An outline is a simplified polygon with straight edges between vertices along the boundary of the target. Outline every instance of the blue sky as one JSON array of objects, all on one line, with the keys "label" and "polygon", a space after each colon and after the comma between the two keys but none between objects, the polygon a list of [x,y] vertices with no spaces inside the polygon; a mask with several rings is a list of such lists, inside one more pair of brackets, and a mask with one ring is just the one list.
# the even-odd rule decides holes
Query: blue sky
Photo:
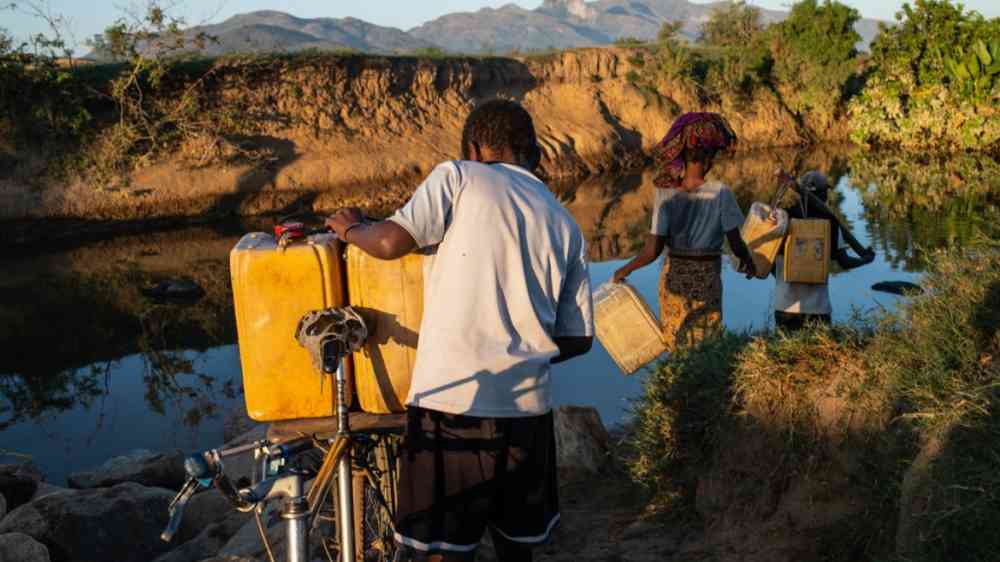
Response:
[{"label": "blue sky", "polygon": [[[449,12],[478,10],[483,7],[500,7],[512,0],[366,0],[362,2],[342,0],[166,0],[177,5],[174,12],[182,15],[190,24],[219,21],[234,14],[263,9],[278,9],[302,17],[356,17],[376,24],[408,29]],[[79,44],[92,35],[100,32],[122,14],[122,6],[141,4],[136,0],[35,0],[36,4],[46,5],[53,15],[62,15],[67,19],[72,42]],[[17,37],[45,30],[44,24],[36,19],[20,12],[0,11],[0,28],[5,28]],[[904,0],[841,0],[856,7],[867,17],[890,19]],[[1000,17],[1000,0],[968,0],[963,4],[990,17]],[[750,3],[764,7],[787,10],[790,0],[757,0]],[[526,8],[535,8],[541,4],[541,0],[521,0],[514,2]],[[18,0],[1,0],[2,4]],[[708,0],[693,0],[704,4]]]}]

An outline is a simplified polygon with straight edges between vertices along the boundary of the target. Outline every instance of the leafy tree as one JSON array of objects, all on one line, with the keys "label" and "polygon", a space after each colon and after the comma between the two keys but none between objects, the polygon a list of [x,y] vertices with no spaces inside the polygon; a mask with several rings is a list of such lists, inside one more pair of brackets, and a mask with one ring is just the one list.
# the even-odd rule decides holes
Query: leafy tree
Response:
[{"label": "leafy tree", "polygon": [[702,27],[702,34],[698,41],[711,49],[706,54],[705,85],[710,92],[733,93],[746,102],[751,99],[755,90],[770,81],[770,70],[772,63],[764,34],[765,27],[761,20],[761,10],[741,0],[731,2],[713,11],[709,19]]},{"label": "leafy tree", "polygon": [[693,72],[693,59],[689,48],[677,38],[683,24],[678,21],[667,21],[662,24],[657,36],[657,42],[655,56],[656,63],[653,67],[660,77],[671,79],[681,79],[689,82]]},{"label": "leafy tree", "polygon": [[1000,150],[1000,118],[996,111],[1000,99],[1000,18],[987,19],[975,11],[966,11],[962,5],[946,0],[917,0],[911,5],[906,3],[896,16],[899,24],[891,27],[883,26],[882,32],[872,46],[871,74],[863,94],[852,102],[850,110],[852,135],[856,141],[867,144],[885,144],[916,148]]},{"label": "leafy tree", "polygon": [[708,21],[702,25],[699,41],[708,45],[726,47],[748,46],[760,32],[764,30],[764,26],[761,21],[761,12],[759,8],[748,5],[744,0],[730,1],[724,6],[714,9],[711,14]]},{"label": "leafy tree", "polygon": [[987,20],[980,14],[974,11],[965,12],[962,5],[946,0],[917,0],[913,5],[905,4],[895,16],[899,24],[890,27],[883,25],[879,36],[872,46],[872,61],[883,74],[897,77],[908,76],[917,85],[934,85],[945,81],[947,74],[945,59],[961,49],[969,49],[977,39],[990,41],[1000,36],[1000,19]]},{"label": "leafy tree", "polygon": [[791,109],[801,115],[812,115],[829,124],[841,103],[847,96],[846,87],[858,68],[858,53],[856,46],[861,39],[854,27],[860,16],[857,10],[836,1],[803,0],[794,5],[787,19],[771,27],[771,50],[774,63],[773,72],[783,96]]},{"label": "leafy tree", "polygon": [[683,26],[683,22],[679,21],[664,21],[661,26],[657,34],[657,43],[661,44],[676,43],[677,41],[677,36],[680,32]]}]

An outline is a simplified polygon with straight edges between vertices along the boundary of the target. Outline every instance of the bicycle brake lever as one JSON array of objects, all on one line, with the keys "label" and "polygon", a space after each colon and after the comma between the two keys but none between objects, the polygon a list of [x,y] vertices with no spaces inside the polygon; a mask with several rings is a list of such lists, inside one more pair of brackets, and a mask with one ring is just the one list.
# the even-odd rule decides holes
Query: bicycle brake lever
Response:
[{"label": "bicycle brake lever", "polygon": [[197,479],[189,478],[179,492],[173,499],[169,505],[168,510],[170,518],[166,527],[160,537],[163,542],[170,542],[178,530],[182,520],[184,508],[188,502],[200,485]]}]

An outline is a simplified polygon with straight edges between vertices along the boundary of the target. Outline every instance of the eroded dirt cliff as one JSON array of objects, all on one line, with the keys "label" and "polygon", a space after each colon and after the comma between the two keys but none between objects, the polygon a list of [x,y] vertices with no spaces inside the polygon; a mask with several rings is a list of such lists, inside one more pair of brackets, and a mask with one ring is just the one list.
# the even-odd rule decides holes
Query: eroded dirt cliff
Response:
[{"label": "eroded dirt cliff", "polygon": [[655,88],[637,86],[629,73],[638,69],[636,51],[624,49],[588,49],[535,58],[454,58],[430,59],[327,56],[220,60],[206,77],[176,86],[178,93],[197,89],[200,102],[194,120],[213,123],[209,133],[185,136],[181,144],[144,161],[122,183],[91,178],[55,183],[41,180],[47,162],[30,156],[31,147],[19,147],[20,162],[0,176],[0,220],[16,223],[5,236],[17,241],[39,234],[31,219],[60,219],[64,230],[86,225],[199,219],[208,220],[218,216],[329,210],[350,203],[380,211],[400,204],[435,163],[458,156],[461,129],[467,113],[480,101],[498,96],[518,100],[532,112],[544,152],[543,169],[549,179],[580,178],[639,166],[679,113],[691,110],[720,110],[730,119],[744,147],[804,144],[812,140],[773,94],[762,93],[754,104],[736,106],[724,100],[705,102],[688,87],[662,82]]}]

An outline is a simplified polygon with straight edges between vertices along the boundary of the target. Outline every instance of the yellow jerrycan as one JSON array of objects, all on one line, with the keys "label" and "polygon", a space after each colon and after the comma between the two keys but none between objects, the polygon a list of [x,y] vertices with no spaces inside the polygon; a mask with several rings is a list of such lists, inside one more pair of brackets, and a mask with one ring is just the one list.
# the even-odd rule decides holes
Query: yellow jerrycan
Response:
[{"label": "yellow jerrycan", "polygon": [[818,284],[828,283],[830,256],[831,258],[831,226],[829,221],[824,219],[791,219],[784,254],[784,280],[789,283]]},{"label": "yellow jerrycan", "polygon": [[593,295],[596,335],[613,360],[626,375],[632,374],[664,353],[666,349],[661,329],[648,306],[631,285],[624,283],[606,283]]},{"label": "yellow jerrycan", "polygon": [[307,351],[295,340],[295,331],[301,316],[309,311],[346,305],[341,244],[330,234],[314,235],[281,248],[274,236],[266,233],[252,233],[244,236],[229,255],[247,414],[254,420],[263,422],[331,416],[335,414],[335,382],[314,366]]},{"label": "yellow jerrycan", "polygon": [[349,246],[346,253],[348,288],[350,304],[364,319],[369,331],[369,338],[362,350],[354,354],[354,381],[360,407],[363,411],[376,414],[405,412],[405,401],[409,391],[416,354],[418,336],[423,310],[423,257],[418,254],[411,254],[397,260],[386,261],[369,256],[354,246]]},{"label": "yellow jerrycan", "polygon": [[757,277],[763,280],[769,276],[786,235],[789,223],[788,213],[784,210],[759,202],[754,202],[741,229],[741,236],[747,245],[754,263]]}]

